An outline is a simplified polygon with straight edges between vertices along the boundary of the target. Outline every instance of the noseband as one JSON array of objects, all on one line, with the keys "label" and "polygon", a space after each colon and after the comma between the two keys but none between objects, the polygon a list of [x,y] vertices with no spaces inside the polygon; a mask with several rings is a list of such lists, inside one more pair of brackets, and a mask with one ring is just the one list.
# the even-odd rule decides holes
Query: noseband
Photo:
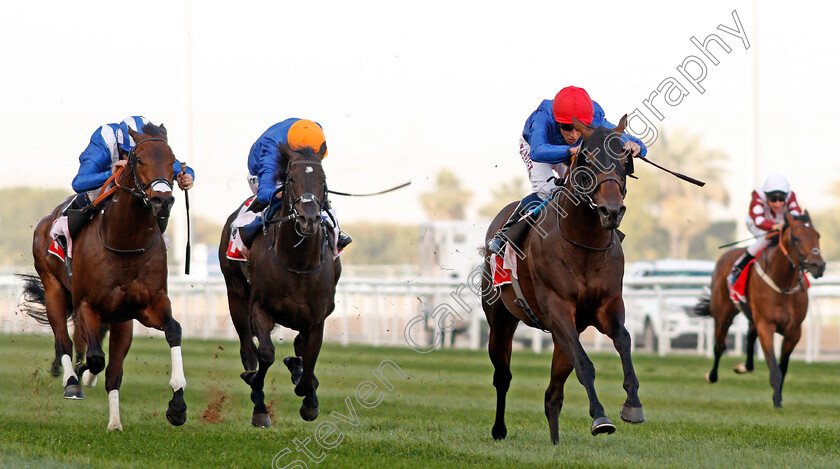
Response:
[{"label": "noseband", "polygon": [[[146,184],[142,184],[139,178],[136,167],[137,163],[137,156],[134,150],[144,143],[152,141],[161,141],[168,144],[167,140],[162,138],[148,138],[137,143],[133,149],[129,152],[127,166],[131,169],[134,181],[134,187],[130,189],[120,185],[115,181],[118,187],[130,193],[141,201],[145,207],[150,207],[150,203],[149,198],[146,192],[149,188],[158,192],[172,192],[173,188],[173,184],[169,179],[162,177],[158,177],[153,179]],[[160,184],[164,185],[163,190],[155,189]]]}]

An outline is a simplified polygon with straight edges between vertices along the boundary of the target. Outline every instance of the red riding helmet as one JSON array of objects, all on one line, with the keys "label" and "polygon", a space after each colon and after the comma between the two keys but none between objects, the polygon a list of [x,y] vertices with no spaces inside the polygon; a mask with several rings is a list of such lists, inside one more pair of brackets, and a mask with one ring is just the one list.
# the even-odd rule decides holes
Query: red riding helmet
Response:
[{"label": "red riding helmet", "polygon": [[586,124],[591,125],[593,119],[594,111],[591,98],[583,88],[569,86],[560,90],[554,98],[552,108],[555,121],[562,124],[569,124],[573,123],[573,117]]}]

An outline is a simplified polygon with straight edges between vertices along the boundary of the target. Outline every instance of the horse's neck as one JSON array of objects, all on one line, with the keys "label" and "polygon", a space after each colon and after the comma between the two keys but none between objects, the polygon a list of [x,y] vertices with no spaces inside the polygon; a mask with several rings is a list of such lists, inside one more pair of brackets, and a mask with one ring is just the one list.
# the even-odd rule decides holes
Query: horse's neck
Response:
[{"label": "horse's neck", "polygon": [[[799,273],[785,253],[782,248],[780,243],[767,253],[767,258],[765,271],[780,288],[787,289],[794,288],[799,281]],[[785,249],[790,250],[787,247]]]},{"label": "horse's neck", "polygon": [[562,193],[556,196],[555,200],[560,210],[555,210],[558,223],[564,234],[574,241],[591,247],[603,247],[612,241],[613,234],[611,230],[604,229],[601,224],[597,212],[589,206],[588,202],[575,194],[571,186],[568,182],[562,189]]},{"label": "horse's neck", "polygon": [[[290,268],[303,271],[315,269],[320,265],[324,238],[324,230],[320,229],[312,236],[302,236],[297,232],[295,220],[291,220],[275,225],[272,249],[278,259],[283,259],[283,264]],[[288,215],[284,208],[278,216],[284,217]]]},{"label": "horse's neck", "polygon": [[150,208],[146,207],[130,193],[117,191],[103,216],[101,231],[103,240],[110,247],[118,249],[135,249],[144,247],[150,244],[152,239],[157,235],[157,225]]}]

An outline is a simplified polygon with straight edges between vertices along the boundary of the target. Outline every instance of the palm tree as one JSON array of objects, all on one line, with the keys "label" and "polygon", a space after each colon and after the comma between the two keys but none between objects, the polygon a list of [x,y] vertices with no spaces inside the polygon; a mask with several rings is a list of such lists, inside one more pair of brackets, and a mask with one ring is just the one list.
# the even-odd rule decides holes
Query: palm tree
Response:
[{"label": "palm tree", "polygon": [[469,202],[473,194],[471,191],[461,188],[461,182],[451,170],[444,168],[437,173],[434,188],[429,192],[424,193],[420,195],[420,202],[427,216],[431,220],[463,220],[465,217],[465,207]]}]

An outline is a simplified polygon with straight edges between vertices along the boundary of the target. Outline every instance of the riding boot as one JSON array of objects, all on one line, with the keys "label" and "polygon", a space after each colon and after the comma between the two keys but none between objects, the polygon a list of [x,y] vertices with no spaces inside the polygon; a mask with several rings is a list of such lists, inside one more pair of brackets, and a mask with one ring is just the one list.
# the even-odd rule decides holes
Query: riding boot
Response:
[{"label": "riding boot", "polygon": [[734,264],[732,268],[730,273],[727,278],[727,281],[730,286],[734,284],[737,280],[750,261],[751,261],[755,258],[749,252],[745,252]]},{"label": "riding boot", "polygon": [[351,237],[346,233],[340,230],[336,246],[338,251],[342,250],[353,241]]},{"label": "riding boot", "polygon": [[[504,224],[488,242],[487,247],[490,252],[501,256],[506,242],[521,237],[521,228],[514,229],[515,226],[519,226],[523,224],[527,225],[524,220],[520,220],[522,216],[523,205],[521,202],[512,213]],[[519,245],[516,241],[513,243]],[[519,221],[523,222],[518,225]]]},{"label": "riding boot", "polygon": [[65,264],[68,276],[68,278],[72,283],[72,258],[65,253]]}]

